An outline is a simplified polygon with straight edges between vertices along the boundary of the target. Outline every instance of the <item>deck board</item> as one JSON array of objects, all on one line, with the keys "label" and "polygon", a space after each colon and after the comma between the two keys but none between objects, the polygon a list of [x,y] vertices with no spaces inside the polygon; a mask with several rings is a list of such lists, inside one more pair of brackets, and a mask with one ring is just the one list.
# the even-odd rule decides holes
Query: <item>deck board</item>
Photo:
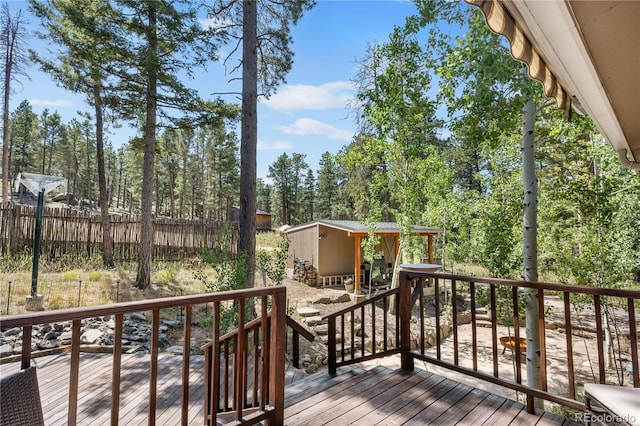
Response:
[{"label": "deck board", "polygon": [[[471,425],[576,425],[567,419],[548,413],[533,414],[527,413],[524,405],[436,374],[419,369],[409,372],[392,365],[359,364],[340,368],[338,376],[330,377],[325,370],[310,376],[288,364],[285,373],[285,425],[290,426],[300,425],[317,426],[326,424],[337,425]],[[110,354],[81,354],[78,403],[78,425],[101,425],[110,423],[112,358]],[[135,425],[147,425],[150,357],[144,354],[123,354],[121,371],[120,424]],[[67,424],[70,354],[58,354],[32,360],[38,368],[38,377],[44,412],[47,425],[62,425]],[[160,353],[158,361],[158,382],[156,424],[161,425],[181,424],[181,356]],[[202,356],[192,356],[190,360],[189,383],[189,424],[202,424],[204,388],[203,383],[204,360]],[[19,369],[19,363],[0,365],[0,376]]]}]

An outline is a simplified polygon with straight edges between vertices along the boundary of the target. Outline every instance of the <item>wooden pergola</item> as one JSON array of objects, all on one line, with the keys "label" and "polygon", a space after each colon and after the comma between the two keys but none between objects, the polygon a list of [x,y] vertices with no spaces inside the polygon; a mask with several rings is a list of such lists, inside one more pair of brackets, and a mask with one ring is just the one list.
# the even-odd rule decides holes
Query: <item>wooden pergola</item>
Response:
[{"label": "wooden pergola", "polygon": [[[362,262],[361,249],[362,239],[369,237],[369,230],[355,229],[348,231],[348,235],[354,237],[354,249],[355,253],[354,272],[355,294],[361,294],[361,277],[360,270]],[[394,259],[397,258],[400,247],[400,231],[395,224],[388,226],[392,224],[378,224],[383,226],[376,228],[375,236],[392,236],[394,239]],[[429,263],[434,263],[433,237],[439,233],[434,228],[429,228],[418,226],[414,226],[411,231],[411,235],[426,236],[428,245],[428,259]]]}]

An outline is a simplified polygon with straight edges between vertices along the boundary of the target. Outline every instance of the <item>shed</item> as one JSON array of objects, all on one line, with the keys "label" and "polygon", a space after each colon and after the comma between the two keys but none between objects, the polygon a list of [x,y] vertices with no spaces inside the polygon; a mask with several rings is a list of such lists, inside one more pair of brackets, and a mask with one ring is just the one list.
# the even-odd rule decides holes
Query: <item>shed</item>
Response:
[{"label": "shed", "polygon": [[[291,243],[287,263],[287,268],[293,268],[294,259],[298,258],[311,263],[317,272],[317,283],[323,285],[338,284],[351,277],[354,281],[357,292],[362,281],[363,251],[361,245],[361,240],[369,235],[369,228],[363,222],[348,220],[318,220],[290,228],[285,231]],[[381,236],[380,250],[384,255],[384,262],[393,265],[399,249],[399,243],[400,229],[396,223],[390,222],[381,222],[376,224],[376,235]],[[412,234],[426,236],[428,240],[428,261],[433,264],[433,236],[439,233],[438,229],[422,226],[412,226]]]},{"label": "shed", "polygon": [[[272,221],[272,217],[271,213],[258,209],[256,211],[256,231],[271,231]],[[229,221],[234,222],[239,222],[239,206],[228,206],[228,215]]]}]

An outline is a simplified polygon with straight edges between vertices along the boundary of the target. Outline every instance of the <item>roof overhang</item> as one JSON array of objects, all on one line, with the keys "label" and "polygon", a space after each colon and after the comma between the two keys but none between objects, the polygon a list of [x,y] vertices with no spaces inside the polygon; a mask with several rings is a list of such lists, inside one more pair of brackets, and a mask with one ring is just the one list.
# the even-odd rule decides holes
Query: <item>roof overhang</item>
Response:
[{"label": "roof overhang", "polygon": [[[588,114],[594,121],[608,142],[621,157],[621,162],[628,167],[640,170],[640,114],[640,8],[640,1],[618,0],[465,0],[482,10],[491,29],[510,38],[498,24],[497,16],[506,10],[505,19],[512,21],[515,28],[524,35],[534,51],[542,60],[553,81],[566,93],[570,102],[580,112]],[[525,58],[514,57],[527,63],[532,75],[532,64]],[[512,55],[518,42],[510,39]],[[544,83],[547,96],[559,97],[547,90],[548,83]]]},{"label": "roof overhang", "polygon": [[[324,226],[346,232],[350,236],[356,236],[365,237],[369,235],[369,229],[366,224],[358,221],[348,220],[317,220],[286,229],[285,233],[294,233],[312,227]],[[401,231],[395,223],[385,222],[380,222],[376,224],[376,230],[375,235],[400,235]],[[410,229],[410,234],[423,236],[436,235],[440,232],[439,229],[415,225]]]}]

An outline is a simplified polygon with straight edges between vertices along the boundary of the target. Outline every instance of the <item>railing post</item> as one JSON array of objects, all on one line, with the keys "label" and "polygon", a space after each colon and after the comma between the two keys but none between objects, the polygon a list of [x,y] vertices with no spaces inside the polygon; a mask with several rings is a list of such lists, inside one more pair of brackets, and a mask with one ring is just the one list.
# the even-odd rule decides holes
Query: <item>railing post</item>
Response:
[{"label": "railing post", "polygon": [[405,370],[413,371],[414,367],[413,358],[411,355],[411,337],[410,324],[412,308],[411,303],[411,280],[408,279],[405,272],[400,272],[399,279],[399,305],[397,308],[398,315],[397,320],[400,324],[400,331],[401,363],[401,367]]},{"label": "railing post", "polygon": [[286,322],[286,292],[283,290],[275,292],[272,297],[271,336],[271,360],[273,368],[270,371],[270,391],[269,393],[270,405],[274,407],[274,412],[273,425],[284,425],[284,387],[285,355],[286,349],[285,344]]}]

